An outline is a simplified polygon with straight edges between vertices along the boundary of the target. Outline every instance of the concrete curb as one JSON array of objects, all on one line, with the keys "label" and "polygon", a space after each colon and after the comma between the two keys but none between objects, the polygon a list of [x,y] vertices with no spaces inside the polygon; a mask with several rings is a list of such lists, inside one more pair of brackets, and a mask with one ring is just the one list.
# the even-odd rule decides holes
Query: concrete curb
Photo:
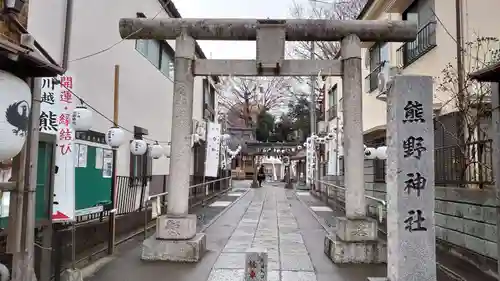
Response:
[{"label": "concrete curb", "polygon": [[[319,216],[304,202],[296,192],[296,190],[295,189],[293,193],[298,200],[302,204],[306,207],[311,214],[318,222],[322,227],[328,234],[332,234],[331,233],[332,228],[326,225],[325,224]],[[310,196],[314,196],[310,191]]]},{"label": "concrete curb", "polygon": [[95,261],[96,262],[92,263],[85,267],[80,270],[83,280],[92,276],[103,267],[115,259],[115,257],[113,256],[107,256],[109,257],[104,257]]},{"label": "concrete curb", "polygon": [[209,223],[203,226],[200,230],[200,232],[204,232],[213,224],[224,214],[230,209],[240,200],[246,196],[251,190],[250,187],[247,191],[238,198],[235,200],[223,210],[213,218],[211,219]]}]

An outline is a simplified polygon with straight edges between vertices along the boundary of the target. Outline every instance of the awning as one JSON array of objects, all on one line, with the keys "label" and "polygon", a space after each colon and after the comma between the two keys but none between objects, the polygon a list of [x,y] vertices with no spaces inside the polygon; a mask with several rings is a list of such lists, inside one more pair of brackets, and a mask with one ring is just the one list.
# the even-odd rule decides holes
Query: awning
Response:
[{"label": "awning", "polygon": [[470,78],[476,80],[483,82],[500,82],[500,62],[495,63],[489,66],[479,70],[469,75]]},{"label": "awning", "polygon": [[57,65],[52,64],[41,55],[34,51],[0,38],[0,69],[7,71],[21,78],[34,77],[52,77],[65,73],[64,69]]}]

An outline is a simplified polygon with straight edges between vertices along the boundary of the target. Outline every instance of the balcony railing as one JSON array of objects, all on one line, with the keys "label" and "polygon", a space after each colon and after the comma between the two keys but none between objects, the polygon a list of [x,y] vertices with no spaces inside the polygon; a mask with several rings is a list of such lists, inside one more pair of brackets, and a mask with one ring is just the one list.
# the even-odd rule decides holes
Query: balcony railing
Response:
[{"label": "balcony railing", "polygon": [[378,76],[379,74],[382,70],[385,64],[385,62],[381,62],[376,68],[372,70],[370,74],[368,74],[365,78],[365,82],[366,88],[367,93],[370,93],[377,89],[378,85]]},{"label": "balcony railing", "polygon": [[414,41],[403,44],[397,51],[397,61],[398,67],[402,68],[406,67],[424,55],[436,46],[436,21],[431,21],[420,29],[421,30],[417,33],[417,37]]},{"label": "balcony railing", "polygon": [[328,116],[328,121],[332,120],[337,117],[337,107],[336,105],[332,105],[328,110],[327,112]]}]

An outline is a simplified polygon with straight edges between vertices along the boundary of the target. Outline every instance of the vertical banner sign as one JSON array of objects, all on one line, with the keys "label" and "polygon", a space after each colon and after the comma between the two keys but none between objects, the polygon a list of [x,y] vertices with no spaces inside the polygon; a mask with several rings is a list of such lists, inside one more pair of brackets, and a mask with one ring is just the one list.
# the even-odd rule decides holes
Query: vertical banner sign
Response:
[{"label": "vertical banner sign", "polygon": [[388,170],[387,175],[388,215],[387,227],[388,231],[388,279],[392,281],[436,281],[436,268],[434,212],[435,197],[434,186],[434,145],[432,104],[433,100],[433,83],[431,77],[419,76],[396,76],[393,84],[388,94]]},{"label": "vertical banner sign", "polygon": [[220,142],[221,136],[220,137],[221,129],[221,124],[213,122],[208,122],[207,125],[208,130],[207,131],[207,146],[206,153],[205,172],[205,176],[212,177],[217,177],[218,173],[219,163]]},{"label": "vertical banner sign", "polygon": [[75,194],[74,173],[75,162],[74,131],[71,124],[71,116],[75,106],[75,100],[72,93],[73,87],[73,77],[69,76],[60,76],[56,78],[61,82],[59,84],[55,83],[52,78],[42,78],[42,85],[41,90],[42,98],[40,120],[40,132],[56,135],[56,172],[54,180],[54,201],[52,218],[53,222],[58,222],[73,221],[75,218]]}]

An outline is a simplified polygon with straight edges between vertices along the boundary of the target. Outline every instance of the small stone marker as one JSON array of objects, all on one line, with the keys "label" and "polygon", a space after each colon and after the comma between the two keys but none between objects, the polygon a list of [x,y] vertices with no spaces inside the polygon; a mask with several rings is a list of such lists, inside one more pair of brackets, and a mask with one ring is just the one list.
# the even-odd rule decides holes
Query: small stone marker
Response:
[{"label": "small stone marker", "polygon": [[431,77],[423,76],[396,76],[388,94],[388,127],[387,131],[388,141],[387,190],[388,202],[387,222],[388,238],[388,280],[393,281],[436,281],[436,271],[434,201],[435,197],[434,186],[434,145],[433,122],[433,83]]},{"label": "small stone marker", "polygon": [[262,248],[251,248],[246,251],[245,270],[244,281],[267,281],[267,259],[268,257],[267,250]]}]

